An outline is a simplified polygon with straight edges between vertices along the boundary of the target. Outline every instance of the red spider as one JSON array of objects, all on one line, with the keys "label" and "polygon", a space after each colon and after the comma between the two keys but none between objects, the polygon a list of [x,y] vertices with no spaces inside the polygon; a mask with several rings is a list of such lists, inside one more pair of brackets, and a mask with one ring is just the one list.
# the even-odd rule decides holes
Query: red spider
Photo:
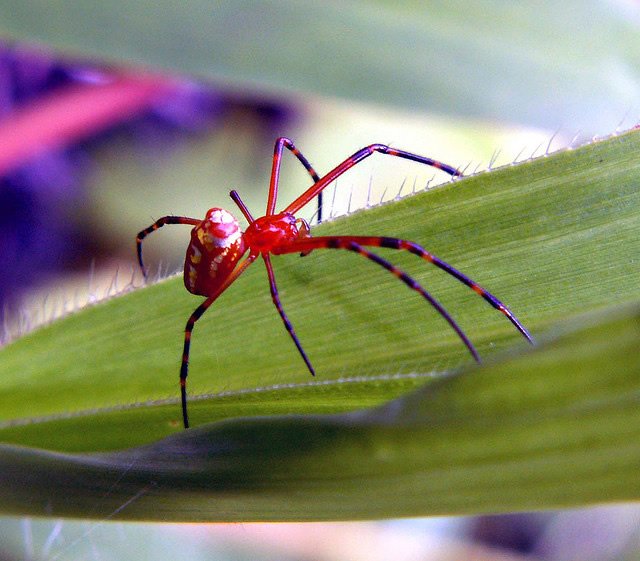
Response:
[{"label": "red spider", "polygon": [[[480,358],[474,346],[449,313],[414,279],[384,259],[366,249],[365,246],[389,248],[407,251],[435,265],[469,287],[506,316],[527,340],[533,344],[530,334],[503,303],[468,277],[413,242],[394,238],[374,236],[335,236],[311,237],[309,224],[303,219],[295,217],[295,213],[321,194],[324,189],[346,171],[375,152],[403,158],[437,168],[453,176],[462,175],[457,169],[432,159],[378,144],[372,144],[356,152],[323,177],[319,177],[310,164],[288,138],[278,138],[275,144],[266,215],[255,220],[235,190],[229,194],[248,222],[248,227],[243,233],[237,220],[227,211],[217,207],[209,210],[204,220],[178,216],[164,216],[138,234],[136,240],[138,259],[145,279],[146,273],[142,259],[142,240],[150,233],[167,224],[188,224],[194,226],[191,232],[191,241],[187,249],[184,270],[184,284],[192,294],[205,296],[206,300],[193,312],[186,323],[180,377],[182,412],[185,429],[189,427],[186,388],[191,334],[195,323],[219,296],[260,256],[265,263],[273,302],[310,373],[315,376],[314,369],[281,305],[271,262],[271,255],[294,253],[307,254],[316,249],[342,249],[355,252],[380,265],[426,299],[449,324],[469,350],[475,360],[479,362]],[[279,213],[275,213],[280,166],[284,147],[290,150],[308,171],[315,183]],[[246,259],[240,259],[248,252]]]}]

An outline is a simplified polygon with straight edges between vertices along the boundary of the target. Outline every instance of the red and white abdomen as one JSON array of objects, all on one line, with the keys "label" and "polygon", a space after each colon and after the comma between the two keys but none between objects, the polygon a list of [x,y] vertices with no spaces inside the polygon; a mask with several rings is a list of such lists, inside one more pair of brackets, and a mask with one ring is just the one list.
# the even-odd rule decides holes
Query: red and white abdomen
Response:
[{"label": "red and white abdomen", "polygon": [[238,222],[232,214],[222,208],[213,208],[208,211],[204,220],[191,231],[191,241],[187,249],[184,270],[184,285],[191,293],[204,296],[210,296],[221,286],[234,269],[246,249],[242,231]]}]

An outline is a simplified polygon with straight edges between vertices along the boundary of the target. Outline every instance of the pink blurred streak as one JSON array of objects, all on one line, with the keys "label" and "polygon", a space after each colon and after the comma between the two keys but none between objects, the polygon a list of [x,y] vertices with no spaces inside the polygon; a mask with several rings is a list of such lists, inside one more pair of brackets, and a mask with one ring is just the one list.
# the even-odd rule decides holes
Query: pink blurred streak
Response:
[{"label": "pink blurred streak", "polygon": [[42,152],[60,149],[91,136],[138,114],[151,106],[177,87],[176,82],[160,77],[148,75],[137,77],[126,75],[114,75],[109,82],[74,85],[58,90],[27,105],[0,121],[0,177],[20,167]]}]

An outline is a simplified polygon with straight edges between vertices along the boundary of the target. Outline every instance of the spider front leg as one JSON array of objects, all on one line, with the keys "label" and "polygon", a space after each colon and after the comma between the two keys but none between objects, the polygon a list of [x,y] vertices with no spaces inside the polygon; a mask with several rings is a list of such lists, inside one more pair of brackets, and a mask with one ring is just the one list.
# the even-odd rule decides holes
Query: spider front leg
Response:
[{"label": "spider front leg", "polygon": [[[424,249],[416,243],[405,240],[394,238],[382,237],[371,240],[364,239],[365,245],[371,245],[407,251],[431,263],[455,278],[470,288],[477,294],[490,304],[494,308],[501,312],[531,344],[534,344],[534,340],[528,331],[510,310],[510,309],[497,298],[470,278],[447,263]],[[365,243],[370,240],[374,243]]]},{"label": "spider front leg", "polygon": [[357,253],[369,259],[387,270],[411,289],[417,292],[432,305],[441,316],[446,320],[468,349],[473,357],[477,362],[481,362],[480,357],[474,346],[457,323],[440,303],[414,279],[400,269],[381,257],[369,251],[355,242],[347,244],[346,249]]},{"label": "spider front leg", "polygon": [[379,265],[388,271],[410,288],[422,296],[449,324],[456,333],[476,361],[480,363],[480,356],[472,343],[459,325],[439,302],[411,276],[381,257],[369,251],[359,244],[346,237],[335,236],[337,237],[328,237],[310,238],[273,249],[273,254],[282,254],[300,251],[310,251],[316,249],[345,249],[357,253]]},{"label": "spider front leg", "polygon": [[192,313],[187,322],[185,327],[183,351],[180,372],[180,378],[181,401],[183,421],[184,429],[189,428],[189,422],[187,406],[187,399],[186,384],[188,373],[190,346],[191,335],[196,321],[200,318],[216,299],[218,295],[214,297],[208,298]]},{"label": "spider front leg", "polygon": [[[297,148],[291,139],[285,137],[281,137],[276,140],[274,148],[273,161],[266,215],[270,215],[274,213],[277,199],[277,193],[281,161],[283,153],[283,148],[287,148],[300,162],[305,168],[315,183],[319,181],[320,177],[307,159]],[[322,219],[322,195],[321,191],[318,195],[317,223],[321,223]]]},{"label": "spider front leg", "polygon": [[180,216],[164,216],[145,229],[139,232],[136,237],[136,248],[138,260],[144,279],[147,280],[147,272],[144,266],[142,256],[142,240],[149,234],[157,230],[161,227],[167,224],[185,224],[194,226],[200,224],[201,220]]},{"label": "spider front leg", "polygon": [[257,254],[250,254],[241,264],[237,266],[221,286],[199,306],[196,308],[189,318],[185,326],[183,351],[180,372],[180,382],[182,410],[184,429],[189,428],[189,422],[187,406],[187,399],[186,384],[188,372],[191,335],[196,322],[222,293],[236,280],[257,257]]},{"label": "spider front leg", "polygon": [[443,270],[470,288],[492,306],[503,314],[530,343],[534,343],[533,339],[528,331],[504,303],[470,278],[426,250],[416,243],[396,238],[364,236],[329,236],[323,237],[310,238],[298,241],[286,247],[284,252],[281,247],[276,253],[296,251],[309,251],[320,248],[332,248],[349,249],[348,245],[352,243],[364,246],[381,247],[407,251],[419,257]]},{"label": "spider front leg", "polygon": [[[470,278],[439,258],[427,251],[416,243],[396,238],[365,236],[327,236],[299,240],[287,245],[274,249],[273,254],[280,254],[301,251],[311,251],[317,249],[344,249],[353,251],[361,254],[382,266],[391,272],[412,288],[417,289],[408,282],[413,280],[384,259],[363,249],[363,246],[381,247],[407,251],[435,265],[467,286],[505,316],[528,341],[533,344],[533,339],[528,331],[504,303]],[[458,334],[475,357],[474,353],[456,327],[450,316],[439,309],[432,303]]]},{"label": "spider front leg", "polygon": [[462,174],[459,170],[452,166],[430,158],[390,147],[382,144],[372,144],[359,150],[321,178],[313,185],[284,209],[284,212],[295,215],[299,210],[307,204],[315,197],[320,195],[325,188],[348,170],[359,163],[366,158],[375,153],[380,153],[412,161],[439,169],[452,176],[461,176]]}]

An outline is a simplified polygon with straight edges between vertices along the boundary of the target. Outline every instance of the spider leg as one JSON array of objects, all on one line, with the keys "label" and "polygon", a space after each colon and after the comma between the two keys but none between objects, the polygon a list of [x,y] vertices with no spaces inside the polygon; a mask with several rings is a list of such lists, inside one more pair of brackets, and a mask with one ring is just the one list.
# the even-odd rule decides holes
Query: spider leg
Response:
[{"label": "spider leg", "polygon": [[417,292],[432,305],[439,314],[446,320],[462,341],[476,361],[480,363],[480,357],[474,346],[459,325],[439,302],[413,278],[400,269],[381,257],[371,252],[358,243],[349,238],[337,237],[323,237],[310,239],[292,243],[273,250],[274,254],[290,253],[302,250],[307,251],[324,248],[331,249],[345,249],[357,253],[379,265],[391,273],[413,290]]},{"label": "spider leg", "polygon": [[[320,177],[306,158],[296,147],[292,140],[285,137],[281,137],[276,140],[274,150],[273,161],[267,206],[266,215],[272,215],[275,211],[279,178],[280,166],[283,152],[283,148],[287,148],[301,163],[305,168],[315,183],[319,181]],[[322,198],[321,193],[318,196],[318,223],[322,222]]]},{"label": "spider leg", "polygon": [[200,224],[201,220],[180,216],[164,216],[145,229],[139,232],[136,237],[136,245],[138,260],[144,279],[147,280],[147,272],[144,266],[142,256],[142,241],[147,235],[163,226],[167,224],[181,224],[196,225]]},{"label": "spider leg", "polygon": [[433,159],[397,149],[394,149],[382,144],[372,144],[361,149],[348,158],[320,179],[306,191],[286,207],[284,211],[295,215],[300,209],[310,202],[313,198],[317,196],[330,184],[336,179],[358,163],[376,152],[406,159],[419,163],[437,168],[452,176],[462,176],[461,172],[453,167]]},{"label": "spider leg", "polygon": [[427,251],[416,243],[396,238],[363,236],[329,236],[304,239],[273,251],[274,255],[281,252],[287,253],[294,251],[309,251],[323,247],[349,249],[348,245],[354,243],[358,245],[387,248],[407,251],[431,263],[449,274],[470,288],[492,306],[503,314],[530,343],[534,343],[533,339],[527,330],[505,304],[470,278],[439,258]]},{"label": "spider leg", "polygon": [[227,279],[218,289],[201,304],[196,308],[187,321],[184,334],[184,343],[180,373],[181,402],[184,427],[189,429],[189,424],[187,406],[187,400],[186,383],[188,371],[191,335],[196,321],[200,318],[211,305],[244,271],[256,258],[258,255],[251,254],[239,265],[238,265]]},{"label": "spider leg", "polygon": [[269,255],[262,254],[265,263],[268,275],[271,293],[273,302],[283,322],[285,327],[292,339],[311,374],[315,376],[315,371],[311,363],[298,338],[292,325],[282,307],[279,296],[271,261]]},{"label": "spider leg", "polygon": [[429,252],[416,243],[394,238],[381,237],[377,239],[377,246],[408,251],[413,254],[433,264],[437,267],[446,272],[470,288],[479,295],[493,307],[502,313],[532,345],[534,342],[532,336],[505,304],[504,304],[496,297],[467,276],[450,265]]}]

